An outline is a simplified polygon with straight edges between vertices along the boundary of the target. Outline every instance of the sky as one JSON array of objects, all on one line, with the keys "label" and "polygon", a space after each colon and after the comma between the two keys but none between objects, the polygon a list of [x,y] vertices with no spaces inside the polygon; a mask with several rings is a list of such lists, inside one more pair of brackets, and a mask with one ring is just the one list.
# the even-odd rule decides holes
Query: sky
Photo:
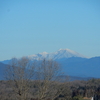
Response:
[{"label": "sky", "polygon": [[0,0],[0,61],[10,59],[13,57],[19,57],[31,55],[43,52],[45,51],[49,53],[54,52],[60,49],[61,48],[63,49],[67,48],[73,50],[86,56],[91,57],[100,56],[100,0]]}]

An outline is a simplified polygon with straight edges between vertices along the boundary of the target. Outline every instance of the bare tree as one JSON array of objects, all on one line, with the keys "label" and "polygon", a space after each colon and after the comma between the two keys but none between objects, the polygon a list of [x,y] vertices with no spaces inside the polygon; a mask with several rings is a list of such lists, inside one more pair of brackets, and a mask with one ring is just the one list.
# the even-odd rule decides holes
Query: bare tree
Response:
[{"label": "bare tree", "polygon": [[[56,98],[65,91],[65,82],[62,82],[62,78],[61,75],[62,75],[60,67],[58,63],[52,60],[48,60],[44,59],[41,61],[36,62],[38,63],[33,64],[28,58],[24,57],[20,59],[13,58],[9,65],[8,66],[6,72],[6,79],[11,83],[10,86],[12,86],[13,92],[15,96],[14,100],[28,100],[28,97],[32,94],[32,98],[38,98],[38,100],[44,100],[49,99],[54,100]],[[31,88],[32,86],[33,84],[35,87],[36,88]],[[28,91],[34,91],[34,93],[31,93]],[[34,80],[32,80],[33,78],[34,76]]]},{"label": "bare tree", "polygon": [[36,93],[38,99],[40,100],[44,100],[49,99],[54,100],[54,98],[56,98],[63,90],[64,89],[63,84],[61,81],[61,77],[58,77],[62,75],[61,70],[59,65],[56,61],[43,59],[40,63],[40,65],[38,62],[37,72],[38,72],[36,76],[37,82],[36,80],[37,88],[37,93],[36,91],[37,95]]},{"label": "bare tree", "polygon": [[27,59],[29,58],[23,57],[20,59],[13,58],[7,68],[5,72],[5,76],[8,81],[9,79],[9,81],[12,85],[13,90],[14,94],[16,94],[15,100],[26,100],[28,98],[28,94],[30,87],[30,82],[32,78],[34,75],[34,68],[35,68],[33,63],[29,61],[31,60]]}]

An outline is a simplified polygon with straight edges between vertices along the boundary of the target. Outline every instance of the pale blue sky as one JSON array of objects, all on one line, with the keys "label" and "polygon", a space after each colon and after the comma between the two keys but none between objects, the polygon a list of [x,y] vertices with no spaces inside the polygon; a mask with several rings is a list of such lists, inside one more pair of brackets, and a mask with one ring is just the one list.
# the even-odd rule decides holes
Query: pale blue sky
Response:
[{"label": "pale blue sky", "polygon": [[9,59],[13,57],[17,57],[26,56],[39,53],[45,51],[51,53],[49,52],[54,52],[61,48],[68,48],[70,49],[78,52],[89,57],[100,56],[100,0],[0,0],[0,60],[4,60]]}]

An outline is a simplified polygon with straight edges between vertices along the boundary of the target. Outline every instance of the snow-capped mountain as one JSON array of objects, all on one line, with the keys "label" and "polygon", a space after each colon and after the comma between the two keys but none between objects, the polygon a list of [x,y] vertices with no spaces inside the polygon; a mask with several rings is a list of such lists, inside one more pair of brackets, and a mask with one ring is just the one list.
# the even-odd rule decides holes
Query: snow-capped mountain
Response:
[{"label": "snow-capped mountain", "polygon": [[35,60],[39,60],[43,59],[43,58],[56,60],[64,58],[78,57],[84,58],[88,58],[85,56],[83,56],[83,55],[69,49],[59,49],[57,52],[51,53],[44,52],[40,53],[34,55],[28,56],[29,58]]}]

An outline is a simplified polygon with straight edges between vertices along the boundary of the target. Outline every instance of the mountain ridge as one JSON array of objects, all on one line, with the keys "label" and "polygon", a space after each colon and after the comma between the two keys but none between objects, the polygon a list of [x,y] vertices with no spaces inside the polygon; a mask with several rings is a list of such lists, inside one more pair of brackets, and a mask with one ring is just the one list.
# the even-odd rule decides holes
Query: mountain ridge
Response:
[{"label": "mountain ridge", "polygon": [[58,51],[51,53],[44,52],[32,55],[28,56],[31,60],[32,59],[39,60],[40,58],[40,60],[44,58],[49,59],[57,60],[58,59],[65,58],[76,57],[87,58],[89,58],[85,56],[72,50],[68,49],[59,49]]}]

